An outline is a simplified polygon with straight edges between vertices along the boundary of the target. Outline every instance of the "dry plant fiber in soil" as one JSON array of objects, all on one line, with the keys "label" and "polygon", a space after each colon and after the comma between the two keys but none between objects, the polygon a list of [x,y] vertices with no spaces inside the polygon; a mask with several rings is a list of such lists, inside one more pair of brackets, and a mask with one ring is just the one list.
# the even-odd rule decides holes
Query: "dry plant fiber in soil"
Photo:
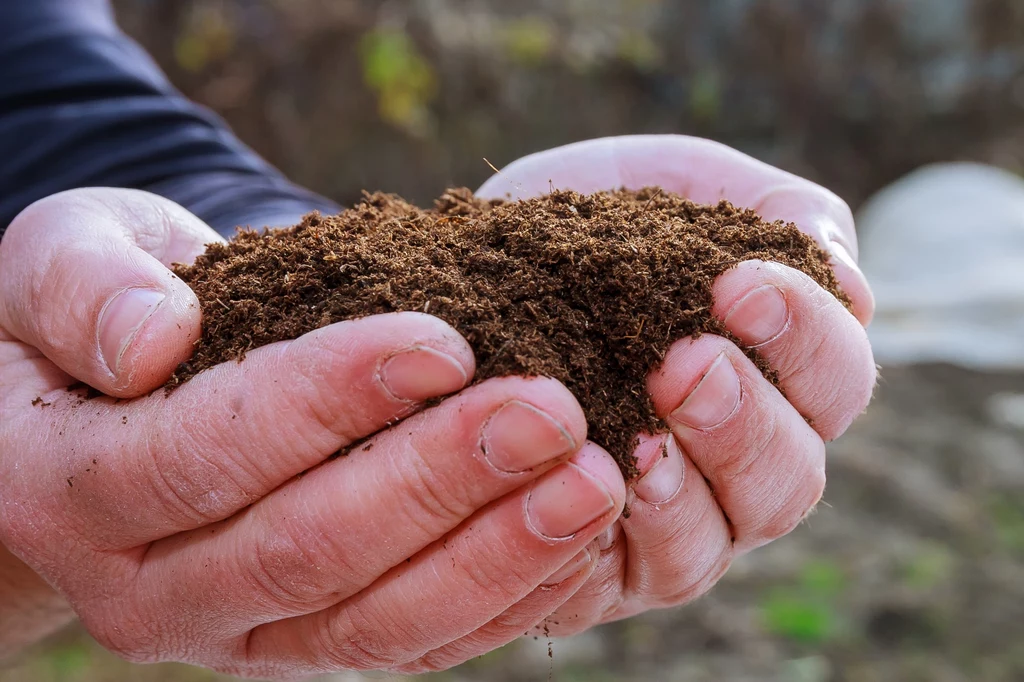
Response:
[{"label": "dry plant fiber in soil", "polygon": [[[657,367],[674,340],[708,332],[732,338],[712,313],[712,283],[719,274],[743,260],[771,260],[801,270],[848,305],[827,262],[827,254],[792,224],[764,221],[754,212],[728,204],[700,205],[653,187],[636,191],[608,191],[586,196],[568,190],[518,202],[482,201],[465,189],[448,190],[431,209],[421,209],[389,194],[367,194],[362,202],[336,216],[309,215],[296,227],[270,232],[241,231],[231,243],[211,245],[191,266],[176,266],[176,273],[196,291],[202,306],[203,332],[191,360],[180,367],[168,386],[173,387],[217,363],[242,359],[247,351],[340,321],[395,311],[422,311],[441,318],[465,336],[477,356],[476,382],[505,375],[549,376],[563,382],[580,401],[589,423],[589,438],[607,448],[629,478],[637,473],[632,452],[638,433],[664,431],[645,389],[647,375]],[[745,351],[773,383],[777,378],[755,351]]]}]

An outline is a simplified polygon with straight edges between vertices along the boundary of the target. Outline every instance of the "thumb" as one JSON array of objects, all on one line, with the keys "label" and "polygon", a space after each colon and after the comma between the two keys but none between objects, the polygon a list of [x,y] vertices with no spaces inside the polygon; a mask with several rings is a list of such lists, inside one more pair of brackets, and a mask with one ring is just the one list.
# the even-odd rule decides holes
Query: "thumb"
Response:
[{"label": "thumb", "polygon": [[191,262],[207,242],[223,241],[212,229],[176,203],[138,190],[89,189],[60,193],[31,205],[12,222],[0,243],[0,326],[16,338],[38,349],[64,372],[106,394],[122,398],[136,397],[159,387],[190,354],[201,329],[200,305],[192,290],[166,267],[172,262]]}]

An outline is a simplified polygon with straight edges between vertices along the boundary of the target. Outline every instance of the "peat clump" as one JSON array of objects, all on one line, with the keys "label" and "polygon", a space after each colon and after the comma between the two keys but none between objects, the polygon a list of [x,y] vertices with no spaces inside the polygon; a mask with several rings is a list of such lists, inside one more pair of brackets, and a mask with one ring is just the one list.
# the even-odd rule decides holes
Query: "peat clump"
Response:
[{"label": "peat clump", "polygon": [[[636,474],[632,449],[637,433],[664,430],[645,391],[645,378],[676,339],[707,332],[729,336],[711,313],[713,279],[744,259],[771,260],[802,270],[848,305],[827,263],[827,254],[792,224],[762,221],[756,213],[722,202],[713,206],[699,205],[655,188],[604,192],[586,196],[567,190],[519,202],[483,201],[465,189],[448,190],[431,209],[420,209],[391,194],[367,194],[360,204],[336,216],[310,215],[294,228],[264,233],[243,230],[231,243],[213,245],[190,266],[177,266],[176,273],[194,289],[202,305],[203,331],[191,360],[180,367],[168,386],[175,385],[220,362],[242,359],[247,351],[343,320],[396,311],[423,311],[445,320],[466,337],[477,355],[477,380],[516,374],[550,376],[563,382],[580,401],[589,422],[589,437],[611,451],[628,477]],[[755,351],[746,351],[770,380],[776,377]]]}]

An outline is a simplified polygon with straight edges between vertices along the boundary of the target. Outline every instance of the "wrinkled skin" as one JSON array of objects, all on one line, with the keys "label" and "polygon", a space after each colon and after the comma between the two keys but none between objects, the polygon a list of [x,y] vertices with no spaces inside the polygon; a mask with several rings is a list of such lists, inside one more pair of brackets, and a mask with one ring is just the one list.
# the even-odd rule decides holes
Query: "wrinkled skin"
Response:
[{"label": "wrinkled skin", "polygon": [[[703,203],[722,198],[795,223],[830,251],[839,280],[853,301],[854,315],[802,273],[774,264],[748,261],[718,277],[714,311],[741,341],[757,347],[779,373],[785,399],[729,340],[711,335],[677,341],[647,384],[657,410],[672,427],[671,435],[643,436],[637,451],[642,476],[627,483],[602,447],[588,441],[582,410],[566,389],[552,379],[501,378],[471,386],[475,359],[464,339],[437,318],[409,312],[345,322],[250,352],[245,362],[216,366],[166,397],[157,389],[189,352],[202,324],[195,296],[166,266],[189,261],[218,236],[182,208],[142,192],[102,189],[69,192],[38,202],[15,220],[0,246],[0,539],[0,650],[13,651],[77,616],[103,645],[133,661],[183,661],[239,675],[287,679],[343,669],[418,672],[448,668],[505,644],[536,626],[564,635],[654,608],[682,605],[710,589],[737,556],[790,532],[819,501],[825,485],[824,442],[841,434],[870,400],[876,372],[864,328],[873,313],[872,295],[855,263],[856,243],[850,209],[831,192],[714,143],[680,136],[602,139],[542,153],[514,163],[481,187],[481,196],[533,196],[553,186],[581,191],[658,185]],[[65,388],[81,380],[111,396],[84,402]],[[455,393],[451,399],[424,411],[428,399]],[[356,443],[346,458],[329,455]]]}]

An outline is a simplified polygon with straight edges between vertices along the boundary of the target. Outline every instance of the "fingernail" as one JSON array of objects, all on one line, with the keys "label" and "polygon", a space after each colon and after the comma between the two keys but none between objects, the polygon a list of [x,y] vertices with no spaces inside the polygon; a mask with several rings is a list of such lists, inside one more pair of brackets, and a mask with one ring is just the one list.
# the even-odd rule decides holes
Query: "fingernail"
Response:
[{"label": "fingernail", "polygon": [[541,585],[549,587],[557,585],[572,577],[578,573],[591,563],[592,557],[589,548],[585,548],[561,568],[545,580]]},{"label": "fingernail", "polygon": [[873,316],[875,306],[873,293],[867,279],[846,247],[837,241],[830,241],[828,247],[831,257],[831,265],[840,286],[847,295],[857,303],[854,312],[863,326],[869,325]]},{"label": "fingernail", "polygon": [[652,469],[635,484],[634,489],[639,499],[653,505],[662,504],[667,502],[674,498],[682,486],[684,474],[684,465],[681,453],[674,437],[670,435],[666,438],[665,455],[657,459]]},{"label": "fingernail", "polygon": [[550,540],[567,539],[614,508],[614,500],[600,480],[574,464],[568,463],[555,470],[535,484],[527,499],[526,507],[527,523],[540,536]]},{"label": "fingernail", "polygon": [[502,406],[485,424],[481,440],[481,447],[487,461],[498,470],[508,473],[520,473],[563,455],[571,454],[577,449],[574,439],[555,419],[533,406],[520,401],[512,401]]},{"label": "fingernail", "polygon": [[101,355],[109,372],[115,376],[119,375],[119,365],[123,355],[147,320],[151,317],[165,298],[165,293],[148,289],[127,289],[117,294],[106,304],[101,312],[98,328],[98,343]]},{"label": "fingernail", "polygon": [[694,429],[711,429],[725,422],[738,408],[740,400],[740,385],[738,376],[730,360],[722,353],[681,406],[671,413],[671,420]]},{"label": "fingernail", "polygon": [[616,521],[598,536],[598,546],[601,551],[606,551],[613,546],[619,535],[621,528],[620,523]]},{"label": "fingernail", "polygon": [[784,331],[789,321],[789,313],[785,298],[780,290],[772,285],[763,285],[748,293],[733,306],[726,316],[724,321],[727,328],[735,334],[742,341],[751,346],[763,344],[774,339]]},{"label": "fingernail", "polygon": [[469,379],[462,364],[452,356],[440,351],[424,346],[415,346],[390,357],[380,369],[379,376],[386,390],[397,400],[418,402],[452,393],[464,387]]},{"label": "fingernail", "polygon": [[847,248],[841,243],[837,241],[830,241],[828,247],[829,251],[837,261],[859,272],[859,267]]}]

